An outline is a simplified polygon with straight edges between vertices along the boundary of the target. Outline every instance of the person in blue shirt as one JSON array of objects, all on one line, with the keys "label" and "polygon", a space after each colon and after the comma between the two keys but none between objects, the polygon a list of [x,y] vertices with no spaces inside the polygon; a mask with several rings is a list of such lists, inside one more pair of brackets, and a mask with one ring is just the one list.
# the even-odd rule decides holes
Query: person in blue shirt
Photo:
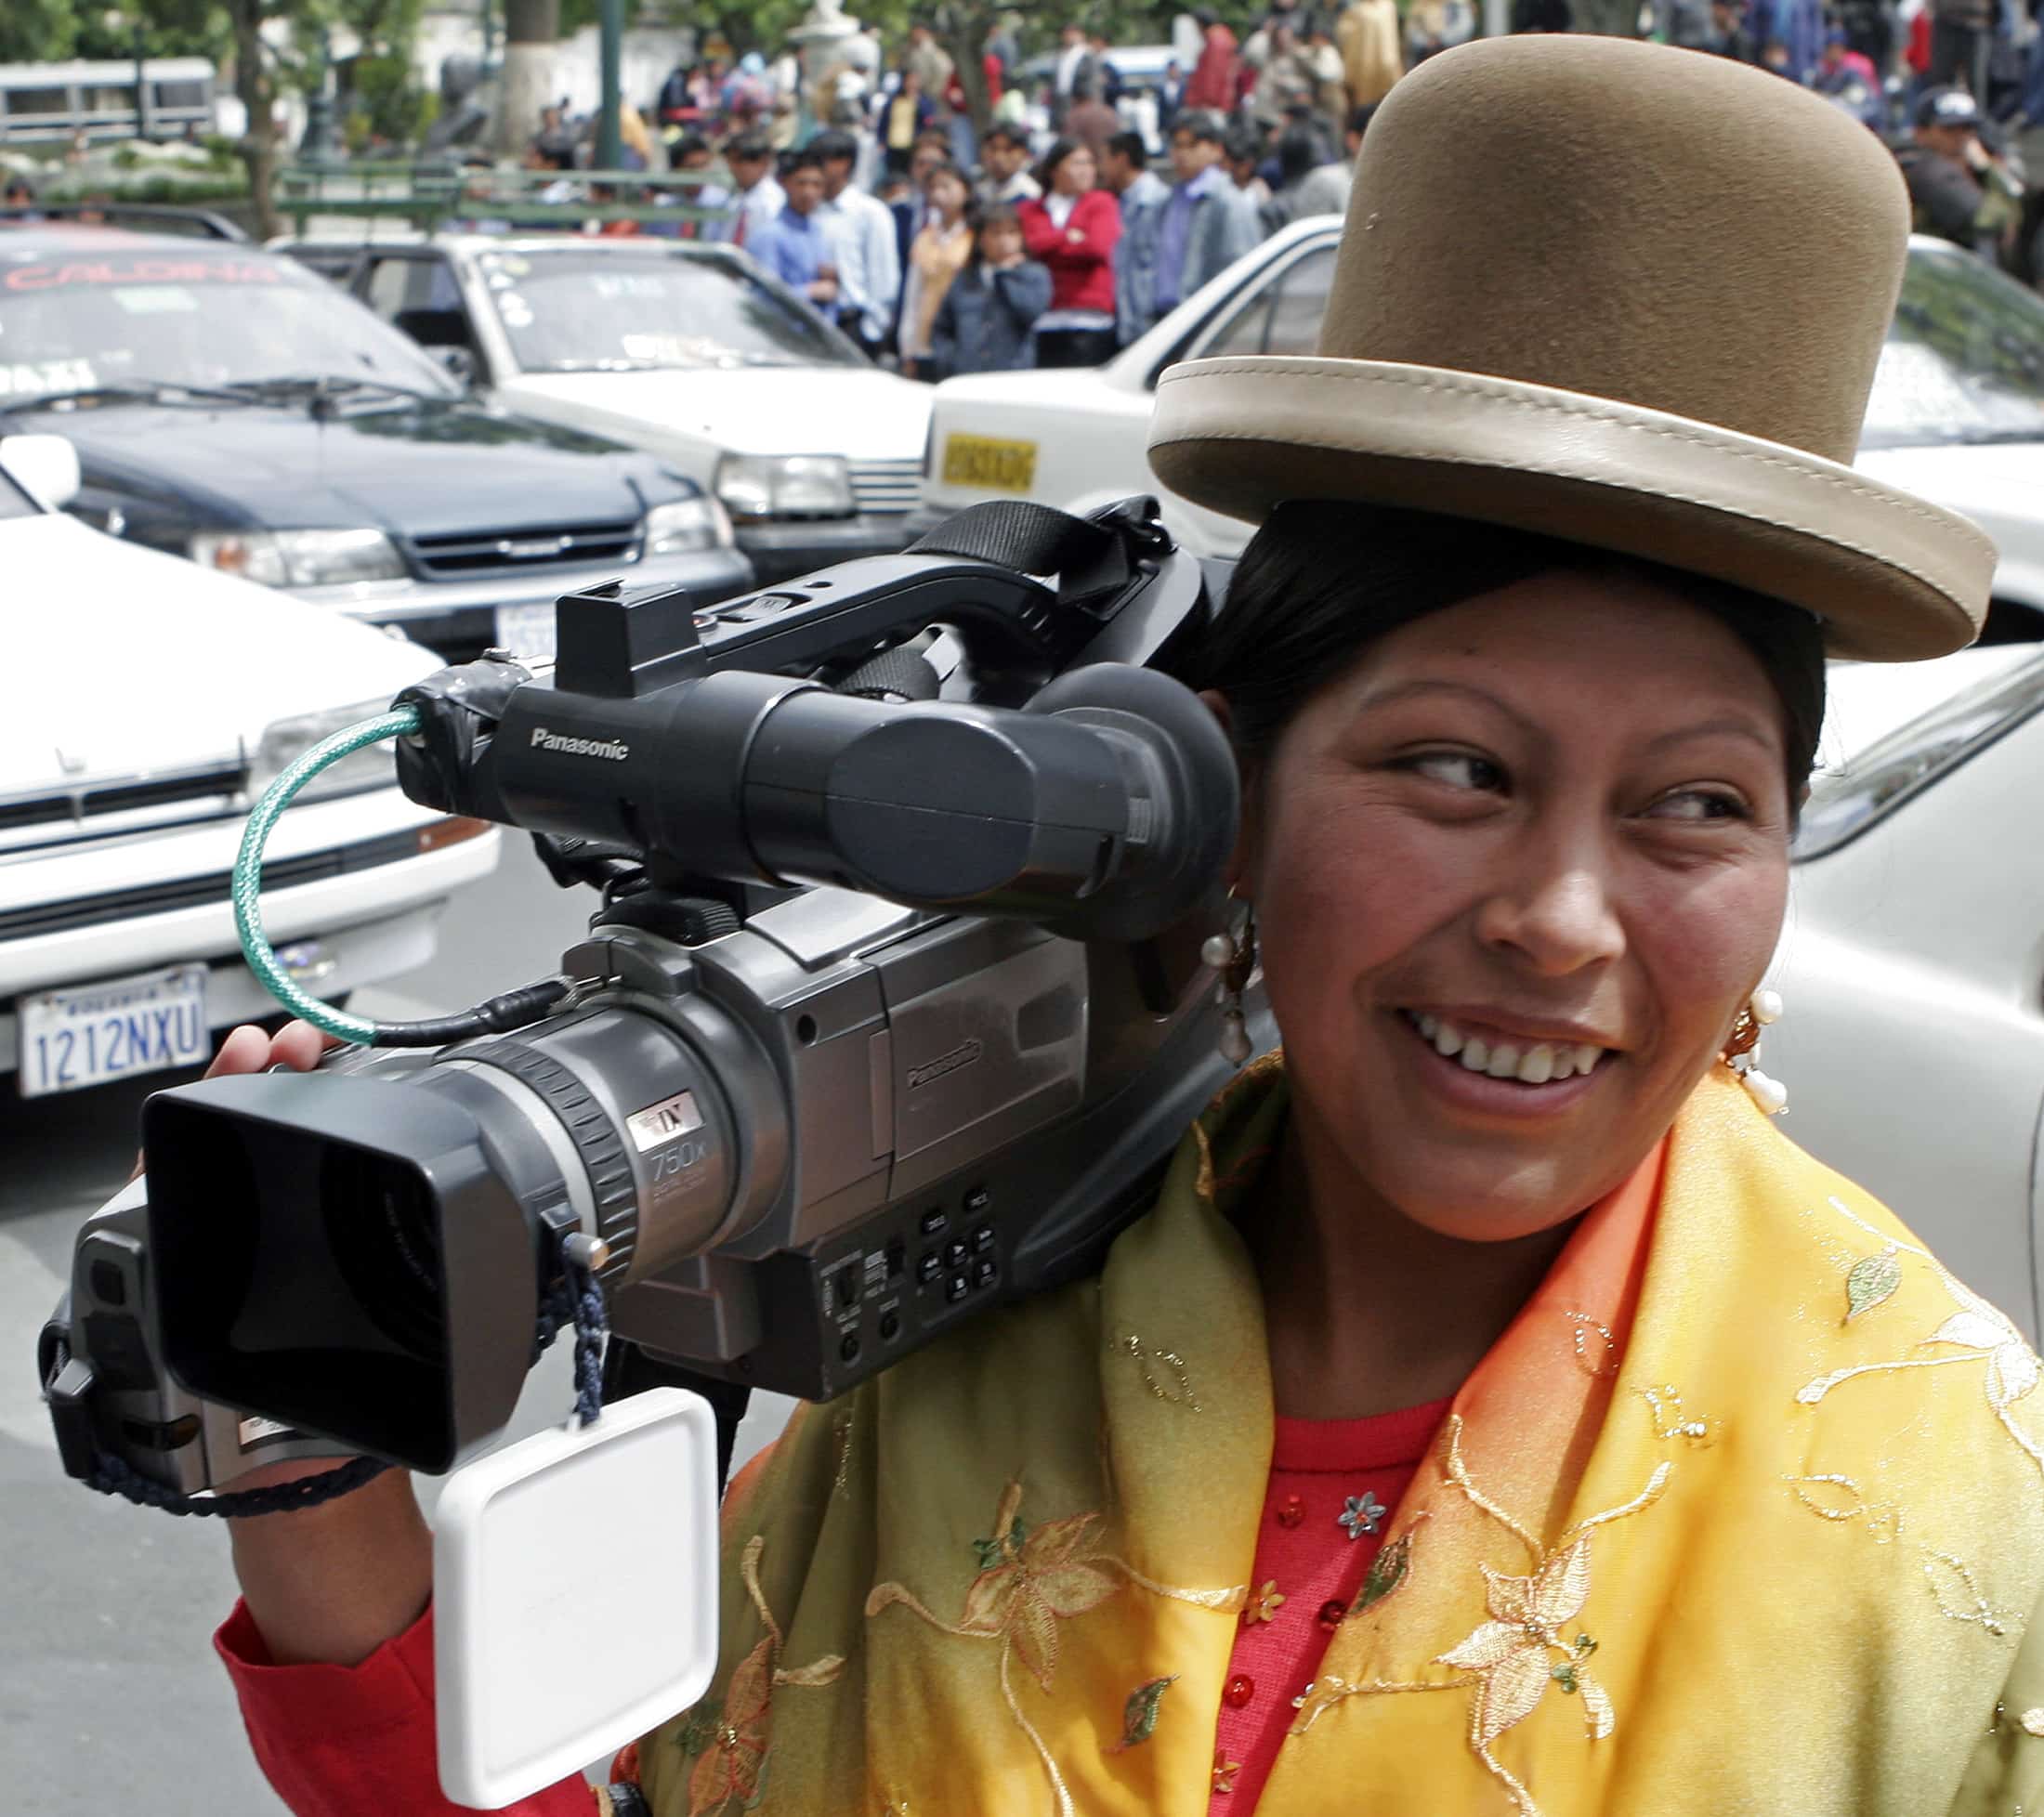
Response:
[{"label": "person in blue shirt", "polygon": [[821,161],[811,152],[797,153],[780,177],[788,200],[780,216],[750,236],[745,249],[770,272],[806,296],[828,315],[834,315],[839,299],[841,252],[833,224],[820,213],[825,198],[825,177]]},{"label": "person in blue shirt", "polygon": [[1118,332],[1124,344],[1137,336],[1261,241],[1264,231],[1252,199],[1237,187],[1223,165],[1226,127],[1219,115],[1197,110],[1180,116],[1171,137],[1171,159],[1175,183],[1163,202],[1125,218],[1118,285]]}]

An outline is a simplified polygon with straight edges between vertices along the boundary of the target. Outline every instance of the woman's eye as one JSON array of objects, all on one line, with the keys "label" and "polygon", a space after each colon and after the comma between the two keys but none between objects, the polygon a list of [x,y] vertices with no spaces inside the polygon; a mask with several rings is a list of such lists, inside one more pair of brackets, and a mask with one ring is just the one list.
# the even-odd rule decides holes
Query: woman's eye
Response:
[{"label": "woman's eye", "polygon": [[1742,798],[1723,791],[1700,789],[1677,791],[1657,800],[1647,812],[1654,817],[1694,823],[1731,819],[1743,820],[1751,817]]},{"label": "woman's eye", "polygon": [[1399,761],[1400,767],[1459,790],[1493,791],[1502,788],[1505,778],[1500,765],[1473,753],[1459,752],[1421,752]]}]

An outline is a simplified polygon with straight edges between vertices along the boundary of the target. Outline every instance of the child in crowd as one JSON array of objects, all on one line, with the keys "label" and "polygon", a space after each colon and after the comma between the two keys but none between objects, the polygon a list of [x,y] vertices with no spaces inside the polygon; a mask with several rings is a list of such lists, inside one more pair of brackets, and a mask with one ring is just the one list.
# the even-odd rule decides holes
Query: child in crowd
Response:
[{"label": "child in crowd", "polygon": [[1028,257],[1021,226],[1015,208],[995,204],[983,213],[974,239],[973,256],[948,289],[932,325],[930,363],[934,378],[1033,365],[1032,328],[1050,304],[1053,280],[1046,267]]}]

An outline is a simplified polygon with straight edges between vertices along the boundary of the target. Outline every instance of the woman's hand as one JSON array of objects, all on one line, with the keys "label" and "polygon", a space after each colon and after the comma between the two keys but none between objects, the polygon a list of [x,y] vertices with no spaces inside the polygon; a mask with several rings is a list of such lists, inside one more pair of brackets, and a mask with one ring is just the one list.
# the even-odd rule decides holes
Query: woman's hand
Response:
[{"label": "woman's hand", "polygon": [[[229,1521],[234,1564],[251,1614],[278,1665],[316,1662],[353,1665],[410,1626],[426,1607],[431,1587],[431,1541],[405,1471],[394,1468],[344,1497],[317,1507]],[[257,1026],[239,1026],[223,1041],[204,1077],[210,1078],[260,1073],[280,1066],[310,1072],[334,1039],[301,1021],[293,1021],[272,1038]],[[347,1459],[334,1457],[265,1464],[220,1486],[239,1491],[286,1483],[333,1471]]]}]

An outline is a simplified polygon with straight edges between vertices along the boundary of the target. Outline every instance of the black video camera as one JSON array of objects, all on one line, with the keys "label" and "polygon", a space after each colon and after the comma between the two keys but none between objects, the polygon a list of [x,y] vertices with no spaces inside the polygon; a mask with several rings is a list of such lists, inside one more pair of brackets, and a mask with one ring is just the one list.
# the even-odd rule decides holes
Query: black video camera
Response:
[{"label": "black video camera", "polygon": [[417,1052],[358,1047],[309,1074],[226,1078],[156,1093],[143,1111],[146,1182],[80,1232],[69,1302],[46,1335],[46,1377],[68,1469],[87,1477],[95,1451],[190,1494],[269,1458],[345,1447],[442,1473],[500,1434],[532,1361],[535,1315],[577,1254],[606,1290],[614,1336],[708,1378],[826,1400],[983,1310],[1085,1272],[1146,1201],[1178,1136],[1227,1074],[1200,936],[1212,927],[1238,816],[1235,762],[1220,726],[1167,667],[1210,614],[1200,565],[1171,543],[1146,498],[1079,520],[1021,503],[976,507],[901,556],[860,560],[705,610],[673,593],[634,598],[613,586],[561,601],[557,666],[542,681],[503,651],[436,674],[400,697],[421,718],[398,752],[401,785],[419,803],[532,830],[557,879],[602,890],[588,939],[562,959],[565,1000],[531,1026]]}]

